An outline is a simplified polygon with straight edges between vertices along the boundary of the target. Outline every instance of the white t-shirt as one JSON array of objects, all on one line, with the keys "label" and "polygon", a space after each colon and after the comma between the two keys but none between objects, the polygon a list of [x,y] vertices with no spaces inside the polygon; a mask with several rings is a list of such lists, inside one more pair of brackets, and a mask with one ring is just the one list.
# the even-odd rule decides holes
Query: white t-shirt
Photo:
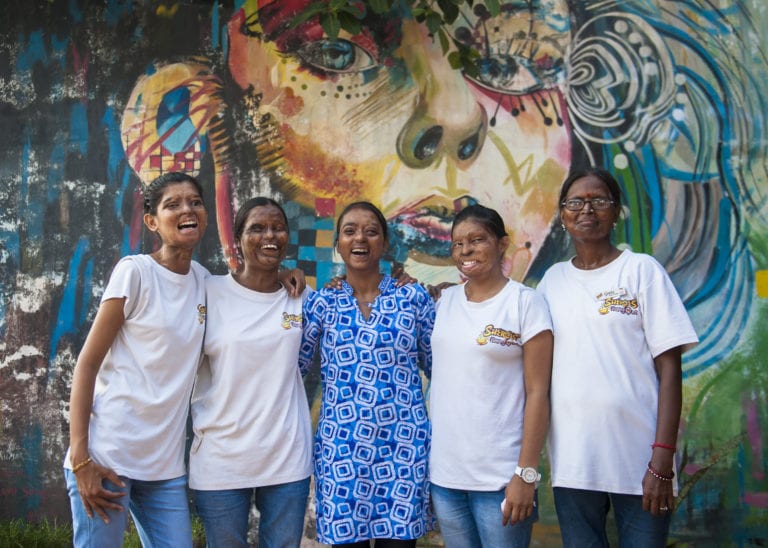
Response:
[{"label": "white t-shirt", "polygon": [[579,270],[569,261],[553,265],[546,273],[538,287],[548,302],[554,328],[554,350],[551,392],[552,410],[549,447],[553,486],[637,495],[642,494],[642,480],[652,453],[651,446],[655,439],[659,383],[652,358],[672,348],[694,344],[698,340],[685,308],[665,270],[653,257],[626,250],[610,264],[594,270]]},{"label": "white t-shirt", "polygon": [[522,441],[525,394],[522,345],[540,332],[552,329],[545,301],[539,294],[511,279],[497,295],[481,303],[467,301],[464,285],[454,286],[443,291],[437,305],[436,320],[432,336],[433,366],[430,393],[430,417],[432,421],[432,445],[430,455],[430,478],[433,483],[447,488],[482,491],[494,491],[504,488],[514,474]]},{"label": "white t-shirt", "polygon": [[220,490],[274,485],[309,478],[312,468],[312,436],[308,402],[298,365],[298,356],[302,333],[302,304],[312,290],[306,289],[300,298],[291,298],[284,288],[272,293],[261,293],[243,287],[229,275],[209,277],[207,285],[208,323],[204,346],[206,356],[200,369],[193,394],[191,408],[195,435],[190,454],[190,487],[201,490]]},{"label": "white t-shirt", "polygon": [[[210,273],[193,260],[189,273],[184,275],[175,273],[160,265],[148,255],[135,255],[122,258],[115,267],[101,300],[125,298],[124,309],[125,320],[103,362],[97,376],[89,428],[89,454],[97,463],[112,469],[119,475],[138,480],[152,481],[176,478],[185,474],[184,456],[186,429],[190,396],[200,359],[206,320],[204,280]],[[70,467],[68,454],[64,466]]]}]

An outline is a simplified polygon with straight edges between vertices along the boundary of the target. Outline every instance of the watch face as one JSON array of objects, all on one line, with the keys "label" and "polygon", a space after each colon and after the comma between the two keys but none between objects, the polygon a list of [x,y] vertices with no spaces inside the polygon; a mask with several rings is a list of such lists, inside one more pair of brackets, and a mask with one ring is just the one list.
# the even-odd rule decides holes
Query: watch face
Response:
[{"label": "watch face", "polygon": [[525,482],[530,483],[534,483],[537,479],[538,474],[534,468],[527,467],[522,470],[522,477]]}]

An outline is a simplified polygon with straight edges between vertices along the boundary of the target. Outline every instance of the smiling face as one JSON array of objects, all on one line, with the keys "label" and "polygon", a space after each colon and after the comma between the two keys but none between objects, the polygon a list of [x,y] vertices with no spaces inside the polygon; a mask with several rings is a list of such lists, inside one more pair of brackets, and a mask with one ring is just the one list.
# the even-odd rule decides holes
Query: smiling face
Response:
[{"label": "smiling face", "polygon": [[144,218],[145,225],[158,235],[163,245],[191,249],[201,240],[207,225],[207,213],[201,196],[196,186],[190,182],[171,183],[164,188],[154,213],[145,213]]},{"label": "smiling face", "polygon": [[501,15],[491,19],[479,11],[464,13],[453,35],[481,50],[480,76],[472,81],[450,67],[437,42],[415,21],[396,12],[380,18],[368,13],[359,34],[328,40],[315,20],[291,30],[285,25],[306,2],[299,0],[249,2],[230,22],[230,72],[245,95],[245,111],[259,160],[288,197],[314,209],[317,198],[345,203],[364,199],[379,205],[394,227],[392,241],[410,273],[437,275],[436,266],[450,266],[441,277],[455,275],[450,258],[450,222],[456,211],[471,203],[492,204],[502,214],[511,237],[505,268],[515,278],[521,280],[545,239],[556,210],[556,194],[571,162],[570,134],[561,90],[562,62],[571,34],[564,0],[550,0],[547,9],[530,10],[506,5]]},{"label": "smiling face", "polygon": [[502,270],[502,261],[509,244],[508,237],[499,238],[489,230],[486,225],[470,217],[454,226],[452,233],[452,258],[461,275],[468,280],[477,280],[496,277]]},{"label": "smiling face", "polygon": [[383,227],[379,219],[373,212],[363,208],[356,207],[347,211],[339,220],[339,227],[336,247],[344,262],[348,271],[355,271],[373,273],[379,273],[379,261],[386,250],[387,242]]},{"label": "smiling face", "polygon": [[[560,210],[560,215],[562,222],[570,236],[576,243],[585,242],[600,243],[610,239],[612,229],[620,214],[620,206],[614,203],[611,207],[601,210],[596,210],[588,200],[580,211],[571,211],[561,205]],[[607,184],[595,175],[591,174],[575,180],[565,195],[564,201],[577,199],[586,200],[600,199],[614,201]]]},{"label": "smiling face", "polygon": [[257,270],[276,271],[285,257],[289,239],[289,233],[285,215],[278,207],[271,205],[254,206],[248,213],[243,228],[242,234],[238,240],[237,244],[242,254],[245,270]]}]

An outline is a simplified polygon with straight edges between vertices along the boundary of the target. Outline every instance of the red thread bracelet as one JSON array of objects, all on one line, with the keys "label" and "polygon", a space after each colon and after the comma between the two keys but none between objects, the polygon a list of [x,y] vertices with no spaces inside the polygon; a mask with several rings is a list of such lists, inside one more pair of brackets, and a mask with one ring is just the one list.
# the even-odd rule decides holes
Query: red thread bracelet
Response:
[{"label": "red thread bracelet", "polygon": [[652,449],[656,448],[660,448],[667,449],[672,451],[676,451],[676,447],[674,446],[656,442],[651,445]]},{"label": "red thread bracelet", "polygon": [[674,477],[674,471],[672,471],[670,476],[665,476],[660,472],[652,467],[651,463],[649,462],[647,467],[649,472],[656,478],[663,481],[671,481]]}]

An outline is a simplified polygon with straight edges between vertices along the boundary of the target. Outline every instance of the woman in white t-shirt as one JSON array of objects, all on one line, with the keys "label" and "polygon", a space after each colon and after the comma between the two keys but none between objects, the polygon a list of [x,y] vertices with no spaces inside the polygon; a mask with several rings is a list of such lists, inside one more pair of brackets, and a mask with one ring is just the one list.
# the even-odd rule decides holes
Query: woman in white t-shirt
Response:
[{"label": "woman in white t-shirt", "polygon": [[452,257],[466,282],[443,290],[437,305],[436,320],[432,336],[433,372],[430,393],[430,417],[432,421],[432,444],[429,465],[433,506],[447,548],[528,546],[533,524],[537,518],[536,486],[541,477],[537,470],[549,419],[549,386],[553,345],[550,319],[545,302],[540,294],[504,276],[502,262],[509,243],[503,220],[496,211],[479,205],[472,205],[457,213],[452,226]]},{"label": "woman in white t-shirt", "polygon": [[613,175],[601,169],[592,169],[571,175],[564,183],[560,194],[560,217],[577,253],[571,260],[555,264],[547,271],[538,287],[548,302],[555,334],[551,395],[552,417],[549,446],[555,504],[565,547],[608,546],[605,527],[607,513],[613,505],[620,546],[665,546],[677,488],[674,460],[682,400],[681,351],[698,341],[684,306],[665,270],[652,256],[616,248],[610,237],[621,211],[621,190]]},{"label": "woman in white t-shirt", "polygon": [[191,405],[194,434],[190,455],[190,485],[210,546],[248,547],[248,516],[253,502],[260,514],[258,545],[264,547],[300,546],[312,467],[312,439],[309,407],[298,363],[302,332],[302,305],[309,292],[306,288],[300,298],[292,296],[280,280],[278,271],[289,244],[288,220],[281,206],[272,199],[259,197],[248,200],[239,210],[234,221],[235,238],[243,268],[230,274],[210,277],[206,282],[208,323],[204,346],[205,358],[198,374]]},{"label": "woman in white t-shirt", "polygon": [[144,224],[160,238],[160,248],[150,254],[125,257],[116,265],[103,295],[101,303],[74,370],[70,401],[70,447],[65,460],[65,472],[72,510],[75,546],[121,546],[129,509],[144,546],[192,546],[184,458],[185,438],[189,399],[200,357],[206,319],[204,284],[208,271],[191,259],[194,249],[205,231],[207,220],[200,183],[189,175],[172,171],[156,179],[145,189]]}]

